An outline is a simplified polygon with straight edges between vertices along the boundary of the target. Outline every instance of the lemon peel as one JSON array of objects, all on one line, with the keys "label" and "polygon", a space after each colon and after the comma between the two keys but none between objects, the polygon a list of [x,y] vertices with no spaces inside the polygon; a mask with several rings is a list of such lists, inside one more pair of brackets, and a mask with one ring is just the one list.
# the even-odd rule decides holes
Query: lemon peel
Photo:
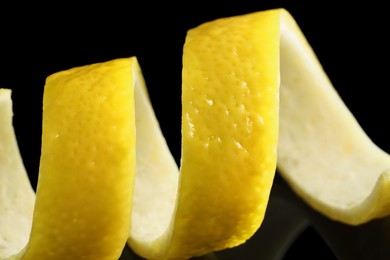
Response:
[{"label": "lemon peel", "polygon": [[22,250],[28,241],[29,233],[31,226],[35,196],[34,190],[31,185],[22,160],[14,131],[12,122],[13,114],[12,109],[11,90],[7,89],[0,89],[0,182],[0,259],[6,258]]},{"label": "lemon peel", "polygon": [[[45,85],[43,139],[40,174],[36,199],[27,180],[10,122],[10,96],[8,90],[0,90],[1,115],[6,119],[0,140],[16,159],[12,167],[5,162],[0,177],[24,192],[30,204],[35,199],[34,216],[30,210],[21,213],[16,205],[13,213],[28,219],[23,230],[14,234],[0,231],[0,259],[49,259],[55,257],[63,259],[116,259],[126,241],[133,251],[147,259],[185,259],[242,244],[256,232],[263,221],[276,168],[296,192],[312,207],[332,219],[354,225],[360,224],[390,214],[389,168],[390,159],[388,154],[372,143],[339,97],[292,16],[285,9],[275,9],[207,22],[189,31],[184,45],[183,64],[182,156],[180,170],[176,165],[158,125],[137,60],[133,57],[79,67],[51,75]],[[6,194],[0,202],[0,209],[6,208],[10,195]],[[90,178],[96,169],[100,169],[98,177]],[[15,227],[16,220],[9,220],[8,225]],[[8,241],[17,245],[8,250]],[[6,174],[12,170],[19,176]]]},{"label": "lemon peel", "polygon": [[312,207],[331,219],[350,225],[359,225],[375,219],[390,215],[390,155],[372,142],[334,88],[308,42],[293,17],[286,10],[281,10],[281,22],[280,73],[281,77],[280,96],[280,121],[278,151],[278,168],[279,172],[299,196]]},{"label": "lemon peel", "polygon": [[[43,103],[42,149],[38,181],[33,215],[18,213],[22,217],[32,217],[31,229],[24,230],[24,234],[17,234],[27,236],[28,243],[23,245],[18,242],[18,247],[21,251],[6,251],[0,258],[7,259],[118,259],[126,243],[130,230],[133,177],[135,172],[135,137],[134,92],[129,85],[133,80],[134,59],[114,60],[103,64],[93,64],[56,73],[46,79]],[[13,169],[6,169],[0,173],[2,178],[12,180],[8,188],[21,190],[27,176],[14,176],[14,172],[7,172]],[[14,233],[20,233],[16,222],[9,220],[9,224],[14,228]],[[30,191],[28,199],[18,198],[21,203],[31,200],[33,196]],[[14,139],[12,135],[2,137],[2,143],[10,138]],[[4,203],[13,195],[5,194]]]},{"label": "lemon peel", "polygon": [[[147,259],[184,259],[240,244],[254,234],[263,220],[276,167],[276,154],[278,119],[278,62],[268,62],[278,60],[278,24],[270,24],[251,37],[254,41],[259,38],[267,42],[267,52],[262,52],[258,46],[255,60],[252,53],[248,53],[244,61],[240,58],[235,61],[235,66],[246,64],[251,70],[243,70],[240,75],[251,85],[242,87],[254,95],[235,88],[236,76],[224,77],[229,69],[213,78],[195,82],[192,72],[199,56],[191,48],[185,47],[185,63],[183,86],[183,146],[180,174],[158,126],[137,61],[135,57],[79,67],[53,74],[45,83],[42,158],[31,235],[25,251],[20,252],[24,259],[57,257],[66,258],[113,258],[123,238],[123,229],[130,231],[128,243],[136,253]],[[131,172],[132,164],[126,156],[131,152],[137,153],[137,177]],[[118,221],[129,212],[133,200],[132,228]],[[136,118],[132,122],[132,98],[120,99],[124,92],[128,96],[134,91]],[[96,232],[96,224],[106,232],[119,232],[118,237]],[[260,76],[253,72],[267,65],[267,72]],[[101,168],[110,172],[92,178],[93,186],[90,179]],[[270,21],[275,14],[269,13],[258,23]],[[211,91],[207,93],[202,91],[202,83],[208,83]],[[131,140],[135,125],[137,126],[137,142]],[[99,210],[105,210],[112,220],[105,219]],[[135,178],[134,200],[131,193],[133,185],[130,178]],[[118,113],[123,116],[122,121],[113,123]],[[215,61],[220,64],[227,58],[221,55]],[[105,180],[106,175],[116,176],[117,180]],[[76,223],[68,223],[77,212]],[[83,184],[92,192],[83,193]],[[92,253],[94,246],[101,249]],[[221,160],[221,164],[215,164],[214,160]],[[221,35],[227,31],[215,31]],[[93,201],[97,195],[99,203]],[[107,242],[103,248],[102,240]],[[97,142],[102,145],[95,148]]]},{"label": "lemon peel", "polygon": [[[243,51],[246,55],[237,56],[236,60],[228,60],[226,53],[225,37],[235,35],[241,28],[242,23],[232,23],[228,26],[216,25],[211,26],[203,25],[206,32],[199,35],[200,29],[190,31],[187,36],[183,56],[182,117],[182,152],[180,174],[176,171],[174,176],[178,185],[177,200],[170,196],[175,205],[173,217],[162,232],[146,237],[156,222],[151,222],[146,225],[139,225],[133,219],[133,230],[128,242],[133,251],[147,259],[186,259],[241,244],[254,234],[263,220],[276,168],[276,151],[278,130],[278,52],[279,27],[277,23],[272,23],[278,14],[274,11],[263,15],[260,19],[251,21],[261,29],[250,35],[244,35],[254,47],[249,51],[239,45],[244,39],[240,37],[230,40],[238,52]],[[144,102],[144,108],[148,107],[149,113],[137,113],[144,121],[149,119],[157,125],[150,102]],[[159,148],[165,141],[160,139],[160,145],[152,145],[149,134],[144,137],[154,148],[151,153],[165,153],[168,148]],[[143,155],[141,147],[137,152],[137,158],[149,164],[152,160],[152,155]],[[139,199],[141,204],[138,209],[134,206],[133,213],[151,211],[156,209],[144,209],[144,199]],[[148,196],[149,201],[163,199],[164,194]],[[153,188],[148,188],[141,186],[146,197]],[[167,185],[167,178],[159,180],[160,185]],[[144,129],[136,127],[143,134],[152,128]],[[137,89],[145,92],[146,88],[143,84]],[[139,145],[144,145],[143,140],[136,139]],[[144,175],[147,171],[136,171],[140,175]],[[153,167],[160,168],[154,160]],[[147,167],[140,164],[136,169]],[[136,102],[149,100],[139,98]],[[256,73],[264,68],[263,73]],[[265,45],[259,44],[260,39]],[[155,173],[151,178],[157,178]],[[156,201],[155,205],[162,204]],[[164,155],[155,156],[159,158]]]}]

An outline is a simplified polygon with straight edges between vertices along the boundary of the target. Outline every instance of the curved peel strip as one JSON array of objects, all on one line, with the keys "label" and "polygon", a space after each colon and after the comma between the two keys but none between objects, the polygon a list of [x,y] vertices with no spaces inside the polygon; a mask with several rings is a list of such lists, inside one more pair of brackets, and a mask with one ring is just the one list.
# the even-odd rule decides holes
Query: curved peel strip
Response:
[{"label": "curved peel strip", "polygon": [[385,172],[390,169],[390,156],[371,141],[336,92],[303,34],[294,20],[289,13],[283,11],[281,22],[281,54],[280,121],[278,152],[278,168],[280,173],[300,196],[315,209],[332,219],[351,225],[361,224],[390,214],[390,185],[389,174]]},{"label": "curved peel strip", "polygon": [[[303,199],[327,217],[349,224],[359,224],[390,214],[389,155],[372,143],[337,94],[295,21],[285,9],[276,9],[211,21],[188,31],[184,48],[183,65],[182,154],[180,172],[170,152],[153,111],[139,65],[135,57],[114,60],[59,72],[48,77],[45,87],[41,164],[34,212],[19,213],[16,206],[14,212],[33,220],[30,238],[26,229],[12,239],[18,246],[11,250],[6,249],[4,226],[0,232],[0,259],[13,254],[24,259],[117,259],[126,241],[135,252],[146,259],[185,259],[242,244],[256,232],[263,221],[277,164],[280,173]],[[9,146],[17,161],[19,178],[5,173],[14,168],[1,161],[6,167],[0,171],[0,177],[10,183],[11,188],[29,189],[27,196],[31,204],[34,197],[26,177],[10,127],[0,132],[6,133],[0,140],[12,140]],[[3,210],[10,196],[6,195],[0,202]],[[10,126],[10,107],[4,113]],[[22,242],[28,240],[27,246],[23,249]],[[279,93],[279,74],[282,86]]]},{"label": "curved peel strip", "polygon": [[22,161],[12,123],[13,114],[12,109],[11,90],[5,89],[0,89],[0,259],[7,257],[19,252],[23,249],[28,241],[31,225],[35,198],[35,194],[30,182]]},{"label": "curved peel strip", "polygon": [[[250,36],[236,33],[241,30],[240,23],[223,26],[226,22],[222,20],[218,26],[203,25],[205,34],[199,35],[201,29],[190,31],[184,46],[182,112],[182,154],[180,176],[172,163],[167,167],[158,167],[173,160],[153,160],[150,151],[137,147],[137,170],[152,167],[158,171],[150,175],[144,170],[137,171],[137,180],[135,189],[145,193],[135,194],[135,201],[153,203],[154,209],[149,207],[149,214],[138,214],[141,210],[148,213],[145,205],[133,207],[133,215],[137,214],[137,219],[133,219],[133,230],[129,240],[130,247],[138,254],[148,259],[184,259],[240,244],[253,235],[263,220],[276,167],[276,153],[278,118],[278,46],[279,25],[271,22],[277,19],[278,13],[272,11],[258,20],[248,19],[258,26],[268,24]],[[157,219],[156,205],[161,205],[164,193],[149,195],[148,199],[137,199],[138,196],[146,196],[159,185],[173,187],[179,183],[177,203],[174,201],[176,194],[169,194],[169,199],[175,206],[174,217],[170,223],[163,218]],[[139,146],[154,146],[154,153],[162,152],[155,158],[163,158],[167,150],[162,136],[157,132],[152,135],[153,128],[139,127],[137,123],[137,128],[145,137],[136,137]],[[155,127],[157,123],[147,98],[137,98],[136,103],[136,114],[145,121],[148,117]],[[176,178],[175,182],[169,184],[169,179],[158,177],[169,174],[162,169],[175,170],[174,175],[170,175],[171,181]],[[155,220],[141,225],[137,221],[146,215],[149,221],[154,214]],[[234,61],[225,53],[235,51],[240,54]],[[246,40],[253,43],[250,52],[241,43]],[[158,182],[149,188],[145,185],[153,182],[153,178],[159,178]],[[160,227],[166,225],[166,231],[155,227],[156,223],[164,223]],[[229,37],[232,46],[225,46],[225,37]],[[174,208],[170,206],[161,212],[172,212]],[[145,86],[139,86],[139,92],[145,90]],[[161,143],[153,145],[152,139]],[[138,178],[143,178],[142,184],[138,182]],[[143,165],[152,162],[153,166]],[[202,53],[207,47],[209,52]],[[265,45],[258,44],[261,40]]]},{"label": "curved peel strip", "polygon": [[134,92],[131,86],[135,59],[120,59],[102,64],[95,64],[57,73],[48,77],[46,81],[43,103],[42,153],[31,233],[27,247],[19,255],[26,259],[118,259],[129,235],[131,214],[132,192],[135,170],[135,143]]}]

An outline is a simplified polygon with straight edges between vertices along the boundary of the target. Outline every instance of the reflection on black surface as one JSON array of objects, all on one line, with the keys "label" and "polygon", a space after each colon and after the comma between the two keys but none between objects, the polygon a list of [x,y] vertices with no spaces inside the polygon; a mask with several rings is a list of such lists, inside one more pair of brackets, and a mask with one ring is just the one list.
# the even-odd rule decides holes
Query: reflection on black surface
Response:
[{"label": "reflection on black surface", "polygon": [[322,259],[327,260],[336,260],[338,259],[326,243],[318,233],[313,226],[308,226],[297,238],[293,243],[284,256],[283,260],[306,259],[314,259],[318,260]]},{"label": "reflection on black surface", "polygon": [[[275,178],[264,222],[254,236],[241,246],[213,253],[202,257],[193,258],[200,260],[249,260],[256,259],[275,260],[304,259],[324,259],[331,260],[335,259],[348,260],[386,260],[390,259],[390,218],[379,219],[359,226],[351,226],[330,220],[312,209],[299,198],[295,194],[277,173]],[[126,248],[121,256],[121,260],[131,259],[138,260],[142,259],[135,255],[130,249]]]}]

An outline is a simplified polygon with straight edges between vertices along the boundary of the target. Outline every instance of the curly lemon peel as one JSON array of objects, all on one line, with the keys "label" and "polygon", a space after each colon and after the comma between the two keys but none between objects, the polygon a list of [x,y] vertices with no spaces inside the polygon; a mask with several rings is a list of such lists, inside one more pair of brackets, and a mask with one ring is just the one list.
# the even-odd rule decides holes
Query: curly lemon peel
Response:
[{"label": "curly lemon peel", "polygon": [[[331,219],[355,225],[390,214],[389,172],[390,164],[389,155],[371,142],[337,94],[295,21],[285,9],[276,9],[211,21],[188,31],[184,48],[183,61],[182,160],[179,170],[158,125],[136,57],[115,60],[72,69],[51,75],[45,86],[43,138],[41,165],[34,216],[29,212],[19,214],[33,220],[30,240],[25,227],[22,235],[12,240],[18,245],[8,251],[8,243],[0,243],[0,259],[9,259],[10,252],[29,259],[49,259],[53,253],[64,259],[117,259],[126,241],[134,252],[147,259],[185,259],[242,244],[256,232],[263,220],[276,167],[291,186],[308,204]],[[30,203],[35,199],[20,160],[21,182],[14,182],[10,185],[30,190],[28,197]],[[58,141],[58,126],[64,133],[70,131],[62,143]],[[70,156],[77,148],[85,152],[85,157]],[[51,202],[66,198],[84,198],[56,204]],[[99,167],[103,167],[98,178],[90,178]],[[20,159],[15,141],[12,145],[15,157]],[[94,193],[78,193],[85,185]],[[7,134],[2,140],[16,140],[13,135]],[[0,177],[12,180],[6,173],[0,171]],[[96,194],[102,204],[92,203]],[[85,140],[80,136],[90,136],[94,138]],[[48,219],[49,214],[61,217]],[[102,188],[112,192],[102,194]],[[113,145],[111,150],[102,143]],[[74,125],[65,124],[69,119]],[[76,218],[76,224],[68,221]],[[65,187],[74,187],[71,192]],[[281,82],[279,94],[279,73]],[[102,151],[108,158],[96,151]],[[85,211],[82,205],[89,205]],[[79,225],[80,220],[88,220]]]},{"label": "curly lemon peel", "polygon": [[[59,72],[48,77],[45,84],[43,106],[42,151],[31,232],[26,247],[20,253],[14,252],[16,258],[31,259],[118,259],[125,245],[130,232],[131,208],[135,168],[135,130],[133,77],[135,73],[133,71],[137,64],[135,59],[120,59],[100,64],[94,64]],[[14,187],[20,184],[14,183]]]},{"label": "curly lemon peel", "polygon": [[[245,64],[250,70],[225,78],[231,68],[219,66],[222,71],[211,71],[210,68],[223,64],[226,58],[222,52],[209,60],[208,54],[199,55],[199,50],[209,44],[206,38],[203,40],[189,33],[184,49],[183,71],[182,122],[182,153],[180,175],[172,157],[158,162],[152,159],[151,153],[161,152],[156,158],[163,158],[168,149],[161,133],[155,133],[157,145],[151,142],[149,132],[157,128],[140,128],[143,137],[137,138],[137,145],[144,146],[144,141],[149,142],[152,148],[149,153],[146,148],[137,150],[137,163],[142,160],[142,164],[136,167],[143,169],[150,167],[160,169],[159,164],[169,164],[166,169],[175,172],[170,176],[172,189],[178,184],[178,194],[169,194],[169,200],[172,204],[166,212],[174,212],[173,217],[166,218],[171,222],[162,219],[140,225],[133,220],[133,228],[128,244],[138,254],[148,259],[185,259],[241,244],[255,233],[263,219],[276,167],[277,120],[278,102],[278,62],[270,66],[268,60],[278,60],[278,25],[270,25],[253,36],[253,40],[260,38],[268,42],[268,51],[264,53],[258,50],[256,60],[251,53],[234,61],[233,67]],[[140,84],[137,92],[136,106],[143,120],[150,118],[150,124],[158,125],[146,93],[144,84]],[[149,196],[149,189],[154,190],[153,186],[137,187],[140,183],[136,182],[136,189],[142,190],[154,206],[148,209],[143,200],[137,199],[140,203],[139,209],[133,208],[133,216],[137,214],[137,219],[142,219],[140,212],[152,212],[156,210],[156,205],[163,205],[165,193]],[[246,79],[250,86],[242,86],[246,91],[236,88],[237,76]],[[220,30],[213,26],[208,33],[220,35],[226,34],[231,27]],[[252,72],[267,64],[268,72],[260,76]],[[164,177],[155,184],[167,186],[169,179]],[[215,49],[223,47],[224,41],[212,43]],[[275,13],[271,13],[259,22],[270,20]],[[146,175],[140,178],[147,178],[146,171],[139,171],[136,175]],[[156,228],[155,224],[160,222],[164,223]],[[152,179],[145,181],[149,186]],[[252,96],[248,95],[248,91],[252,91]],[[168,173],[160,171],[159,175]],[[160,214],[155,213],[155,219]],[[154,161],[152,167],[149,162]],[[149,177],[156,178],[156,174]]]},{"label": "curly lemon peel", "polygon": [[297,194],[315,209],[331,219],[352,225],[358,225],[390,214],[390,156],[371,141],[339,96],[297,24],[289,13],[281,9],[281,43],[280,52],[281,60],[280,73],[281,77],[280,96],[280,121],[278,151],[278,170]]},{"label": "curly lemon peel", "polygon": [[11,93],[10,89],[0,89],[0,182],[0,259],[6,258],[23,249],[28,241],[31,225],[35,198],[35,194],[25,169],[15,135],[12,121],[13,117]]}]

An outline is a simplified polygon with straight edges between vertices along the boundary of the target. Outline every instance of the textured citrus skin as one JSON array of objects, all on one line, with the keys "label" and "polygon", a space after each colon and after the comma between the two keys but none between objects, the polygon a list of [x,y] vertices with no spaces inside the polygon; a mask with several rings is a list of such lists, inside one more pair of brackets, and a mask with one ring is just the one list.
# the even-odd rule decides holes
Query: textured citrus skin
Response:
[{"label": "textured citrus skin", "polygon": [[238,17],[226,18],[204,24],[189,31],[184,45],[183,68],[183,77],[182,118],[183,124],[181,177],[179,197],[170,252],[172,256],[189,256],[239,245],[247,240],[261,225],[266,209],[275,172],[278,134],[279,48],[279,13],[275,10]]},{"label": "textured citrus skin", "polygon": [[109,62],[80,67],[56,73],[48,77],[45,86],[43,105],[43,117],[42,152],[31,236],[23,259],[118,259],[129,235],[133,183],[135,168],[135,148],[134,97],[132,86],[133,66],[135,59],[119,59]]},{"label": "textured citrus skin", "polygon": [[[138,254],[147,259],[186,259],[242,244],[254,234],[262,223],[268,202],[276,167],[278,130],[279,56],[279,12],[274,10],[245,16],[230,18],[225,18],[204,24],[189,31],[184,46],[182,84],[182,153],[178,192],[175,211],[169,226],[161,236],[152,240],[134,235],[129,240],[129,246]],[[144,146],[140,138],[139,147]]]}]

